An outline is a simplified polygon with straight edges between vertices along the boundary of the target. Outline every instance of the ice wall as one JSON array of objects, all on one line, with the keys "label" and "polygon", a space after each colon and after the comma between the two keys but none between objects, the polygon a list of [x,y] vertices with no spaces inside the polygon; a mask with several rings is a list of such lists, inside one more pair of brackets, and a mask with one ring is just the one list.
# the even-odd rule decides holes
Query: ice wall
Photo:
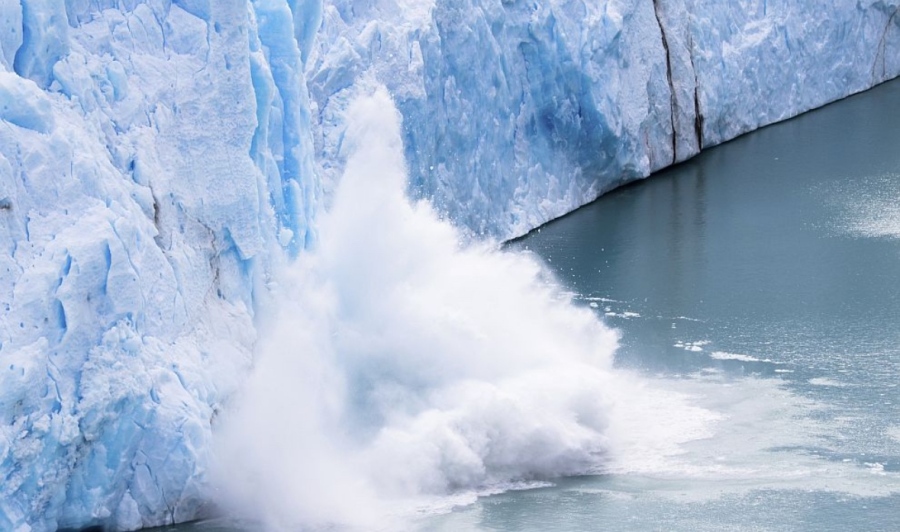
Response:
[{"label": "ice wall", "polygon": [[375,78],[389,86],[404,115],[407,158],[413,174],[410,193],[431,199],[450,217],[473,232],[512,238],[591,200],[604,191],[696,154],[698,150],[864,89],[900,74],[900,20],[897,1],[830,0],[825,2],[676,0],[587,2],[578,0],[438,0],[415,2],[409,0],[333,1],[326,4],[321,35],[311,64],[310,89],[322,127],[316,138],[317,157],[326,188],[340,170],[341,111],[348,97]]},{"label": "ice wall", "polygon": [[826,2],[674,0],[543,0],[0,0],[0,529],[22,531],[98,525],[129,529],[193,518],[209,499],[206,471],[212,426],[251,365],[259,313],[265,308],[272,269],[316,243],[315,214],[327,206],[347,156],[344,138],[346,108],[357,95],[385,84],[403,115],[403,134],[412,196],[432,198],[438,210],[475,235],[511,238],[593,199],[599,194],[740,134],[869,87],[900,73],[900,20],[897,0],[831,0]]},{"label": "ice wall", "polygon": [[206,477],[211,430],[218,412],[249,368],[256,337],[254,319],[273,265],[311,243],[317,188],[312,171],[310,124],[300,45],[316,22],[283,1],[118,1],[0,0],[0,527],[0,531],[51,530],[100,524],[116,529],[133,529],[195,518],[209,499]]}]

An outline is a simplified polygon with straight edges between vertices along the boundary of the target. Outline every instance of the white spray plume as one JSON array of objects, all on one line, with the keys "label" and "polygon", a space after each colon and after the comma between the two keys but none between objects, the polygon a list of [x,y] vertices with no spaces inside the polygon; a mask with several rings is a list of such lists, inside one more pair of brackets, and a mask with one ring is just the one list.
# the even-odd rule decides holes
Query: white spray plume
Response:
[{"label": "white spray plume", "polygon": [[226,477],[226,499],[247,508],[273,528],[345,525],[371,529],[385,519],[384,509],[397,501],[500,487],[511,483],[600,470],[610,451],[610,418],[614,399],[628,397],[624,377],[610,368],[618,334],[603,325],[589,309],[576,307],[550,282],[551,276],[528,254],[500,251],[495,243],[463,245],[454,227],[440,220],[427,202],[411,203],[404,194],[405,176],[399,114],[385,90],[360,99],[349,111],[345,145],[350,156],[331,211],[322,220],[320,249],[303,256],[279,278],[278,311],[263,329],[256,367],[219,437],[220,476]]}]

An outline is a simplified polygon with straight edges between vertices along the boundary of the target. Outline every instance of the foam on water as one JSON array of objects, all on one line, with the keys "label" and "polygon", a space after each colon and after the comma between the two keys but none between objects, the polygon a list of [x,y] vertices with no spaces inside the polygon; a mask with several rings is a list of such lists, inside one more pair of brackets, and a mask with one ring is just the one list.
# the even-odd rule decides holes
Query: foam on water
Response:
[{"label": "foam on water", "polygon": [[679,444],[709,435],[705,427],[716,415],[688,405],[688,395],[650,389],[638,378],[611,368],[618,333],[604,326],[589,308],[573,305],[531,253],[501,252],[497,243],[465,244],[452,226],[441,221],[427,202],[411,204],[404,194],[405,175],[398,113],[383,89],[353,105],[344,144],[349,159],[332,208],[321,224],[321,246],[278,276],[280,300],[272,302],[276,310],[264,323],[256,367],[241,396],[234,403],[219,438],[219,475],[224,484],[223,504],[263,520],[274,528],[311,524],[368,525],[387,522],[387,515],[457,504],[476,495],[561,476],[602,471],[637,451],[642,462],[678,453]]},{"label": "foam on water", "polygon": [[604,316],[625,319],[638,318],[642,316],[638,313],[629,311],[618,313],[611,311],[606,311]]},{"label": "foam on water", "polygon": [[761,359],[749,355],[717,351],[710,353],[710,358],[718,360],[731,360],[745,362],[773,362],[769,359]]},{"label": "foam on water", "polygon": [[[610,471],[632,477],[637,476],[652,479],[642,488],[646,495],[687,502],[709,501],[731,494],[742,494],[762,490],[791,490],[831,492],[857,497],[882,497],[900,492],[900,475],[858,460],[841,461],[839,456],[827,450],[833,446],[831,439],[840,432],[840,422],[827,415],[830,407],[792,392],[783,380],[751,377],[733,380],[718,372],[705,372],[681,379],[665,379],[654,381],[652,387],[659,393],[682,393],[699,412],[705,412],[707,417],[702,429],[707,435],[695,434],[687,441],[674,446],[671,453],[662,453],[657,449],[635,448],[622,457]],[[878,473],[878,479],[873,481],[872,472]]]}]

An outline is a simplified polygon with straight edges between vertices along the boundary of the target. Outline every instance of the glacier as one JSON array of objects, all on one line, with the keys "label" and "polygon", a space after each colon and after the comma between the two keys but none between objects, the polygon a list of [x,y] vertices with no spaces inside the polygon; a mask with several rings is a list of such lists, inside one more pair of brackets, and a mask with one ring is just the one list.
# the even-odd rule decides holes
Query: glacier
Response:
[{"label": "glacier", "polygon": [[656,0],[651,2],[542,0],[0,0],[0,456],[0,529],[21,532],[100,525],[121,531],[188,520],[212,511],[211,444],[218,418],[253,368],[260,324],[279,288],[273,273],[319,246],[318,219],[332,207],[351,150],[346,135],[348,110],[357,98],[385,86],[401,114],[408,196],[425,200],[474,239],[512,239],[603,194],[741,134],[873,86],[900,74],[900,1]]}]

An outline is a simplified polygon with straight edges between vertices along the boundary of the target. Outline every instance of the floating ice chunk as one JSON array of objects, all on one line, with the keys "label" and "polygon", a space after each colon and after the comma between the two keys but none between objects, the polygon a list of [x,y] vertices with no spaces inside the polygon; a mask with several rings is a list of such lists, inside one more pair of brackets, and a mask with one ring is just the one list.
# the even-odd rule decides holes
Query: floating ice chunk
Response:
[{"label": "floating ice chunk", "polygon": [[[705,346],[712,342],[705,340],[701,340],[703,341],[687,342],[679,341],[674,344],[674,347],[680,348],[688,351],[695,352],[699,352],[703,351]],[[674,323],[673,326],[674,329]]]}]

